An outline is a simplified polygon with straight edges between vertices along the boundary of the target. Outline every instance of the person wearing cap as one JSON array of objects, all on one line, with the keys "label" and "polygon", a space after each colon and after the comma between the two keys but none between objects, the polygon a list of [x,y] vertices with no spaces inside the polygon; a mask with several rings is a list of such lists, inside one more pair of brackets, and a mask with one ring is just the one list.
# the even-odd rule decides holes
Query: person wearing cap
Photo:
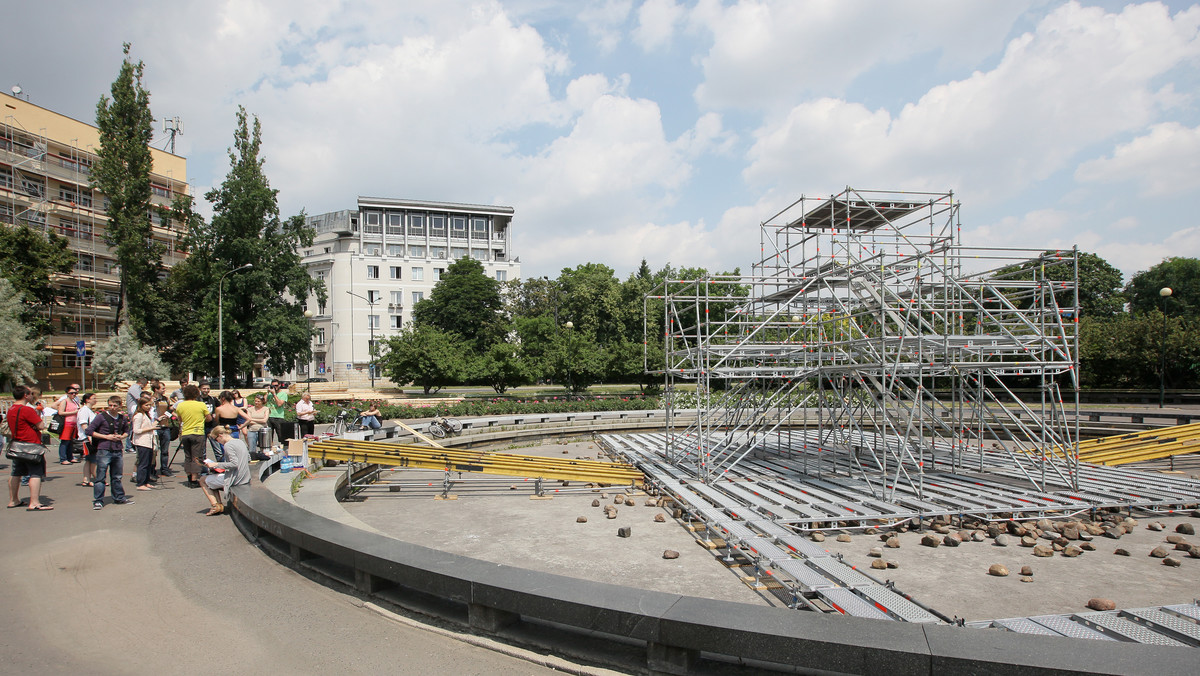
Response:
[{"label": "person wearing cap", "polygon": [[64,395],[56,401],[53,407],[59,415],[63,415],[64,423],[59,433],[59,461],[63,466],[80,462],[74,458],[74,449],[76,437],[77,419],[80,403],[78,399],[80,388],[78,384],[71,384]]}]

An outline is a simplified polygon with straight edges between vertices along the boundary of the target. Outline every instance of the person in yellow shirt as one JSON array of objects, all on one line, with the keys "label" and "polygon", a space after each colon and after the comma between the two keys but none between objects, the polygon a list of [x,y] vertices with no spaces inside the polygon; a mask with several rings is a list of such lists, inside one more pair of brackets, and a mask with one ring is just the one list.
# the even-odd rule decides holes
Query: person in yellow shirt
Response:
[{"label": "person in yellow shirt", "polygon": [[176,412],[180,419],[180,431],[181,445],[184,451],[184,466],[187,478],[184,484],[190,488],[196,488],[200,486],[197,476],[200,470],[200,464],[206,457],[205,423],[212,420],[212,416],[205,404],[199,400],[201,390],[195,385],[190,384],[184,387],[184,400],[177,405]]}]

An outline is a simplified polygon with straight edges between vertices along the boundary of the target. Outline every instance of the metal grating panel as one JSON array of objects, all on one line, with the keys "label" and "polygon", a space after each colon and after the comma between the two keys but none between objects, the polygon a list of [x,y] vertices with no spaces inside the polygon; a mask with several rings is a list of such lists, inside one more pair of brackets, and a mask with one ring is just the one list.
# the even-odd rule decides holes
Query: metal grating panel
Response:
[{"label": "metal grating panel", "polygon": [[1032,621],[1027,618],[1009,618],[992,621],[992,624],[999,628],[1017,633],[1047,635],[1054,636],[1061,636],[1060,634],[1042,625]]},{"label": "metal grating panel", "polygon": [[798,583],[806,591],[810,591],[835,587],[836,584],[806,565],[801,560],[793,559],[772,561],[772,566],[782,571]]},{"label": "metal grating panel", "polygon": [[1102,613],[1085,613],[1075,615],[1079,619],[1103,628],[1137,643],[1165,646],[1184,646],[1185,644],[1153,631],[1143,626],[1112,614]]},{"label": "metal grating panel", "polygon": [[1200,622],[1200,605],[1192,604],[1177,604],[1163,607],[1164,611],[1183,617],[1188,618],[1196,622]]},{"label": "metal grating panel", "polygon": [[819,589],[817,593],[842,613],[858,617],[889,620],[893,619],[868,602],[847,589],[838,587]]},{"label": "metal grating panel", "polygon": [[867,597],[890,613],[897,616],[904,621],[918,623],[937,623],[940,619],[887,587],[876,585],[865,586],[855,587],[856,592]]},{"label": "metal grating panel", "polygon": [[808,564],[816,568],[842,585],[851,587],[871,585],[877,585],[875,581],[863,575],[849,566],[831,557],[806,559]]},{"label": "metal grating panel", "polygon": [[1200,626],[1194,623],[1163,611],[1151,608],[1120,611],[1120,614],[1133,618],[1153,630],[1196,645],[1200,645]]},{"label": "metal grating panel", "polygon": [[1116,640],[1111,637],[1061,615],[1049,615],[1028,618],[1032,621],[1042,625],[1064,636],[1075,638],[1082,638],[1100,640]]}]

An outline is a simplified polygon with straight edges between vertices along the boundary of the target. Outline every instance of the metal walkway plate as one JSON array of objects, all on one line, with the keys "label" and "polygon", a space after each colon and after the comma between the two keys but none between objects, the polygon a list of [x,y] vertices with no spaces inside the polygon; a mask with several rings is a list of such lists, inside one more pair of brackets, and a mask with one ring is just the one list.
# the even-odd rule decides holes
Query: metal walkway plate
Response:
[{"label": "metal walkway plate", "polygon": [[837,585],[799,560],[795,559],[787,559],[785,560],[773,561],[771,565],[782,571],[800,585],[803,591],[809,591],[832,588]]},{"label": "metal walkway plate", "polygon": [[1124,610],[1119,613],[1137,623],[1142,624],[1154,631],[1194,645],[1200,645],[1200,625],[1172,614],[1152,608]]},{"label": "metal walkway plate", "polygon": [[828,557],[806,559],[807,563],[843,586],[854,587],[879,584],[874,580],[869,578],[835,558]]},{"label": "metal walkway plate", "polygon": [[855,586],[854,591],[867,597],[879,607],[907,622],[922,623],[936,623],[941,620],[923,608],[886,587],[877,585]]},{"label": "metal walkway plate", "polygon": [[1048,615],[1029,618],[1030,620],[1048,628],[1063,636],[1078,638],[1115,641],[1116,639],[1061,615]]},{"label": "metal walkway plate", "polygon": [[817,590],[817,594],[832,605],[835,609],[844,614],[866,618],[892,620],[892,617],[879,610],[872,604],[845,588],[834,587]]},{"label": "metal walkway plate", "polygon": [[1007,618],[1009,619],[993,620],[992,623],[996,627],[1017,633],[1032,634],[1055,636],[1060,636],[1062,635],[1042,625],[1032,621],[1027,618]]},{"label": "metal walkway plate", "polygon": [[1185,644],[1151,630],[1141,625],[1120,617],[1114,614],[1102,613],[1082,613],[1075,616],[1081,620],[1120,636],[1128,640],[1139,643],[1164,646],[1185,646]]},{"label": "metal walkway plate", "polygon": [[1192,604],[1178,604],[1163,607],[1164,611],[1183,617],[1188,618],[1195,622],[1200,622],[1200,605]]}]

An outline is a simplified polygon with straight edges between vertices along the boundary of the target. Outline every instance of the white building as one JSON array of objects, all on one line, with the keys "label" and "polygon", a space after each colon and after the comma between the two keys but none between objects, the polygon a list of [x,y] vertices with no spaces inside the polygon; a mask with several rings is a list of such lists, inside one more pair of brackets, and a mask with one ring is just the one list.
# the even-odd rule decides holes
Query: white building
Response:
[{"label": "white building", "polygon": [[428,295],[449,263],[466,255],[481,261],[487,274],[501,282],[520,278],[520,260],[510,254],[510,227],[514,212],[512,207],[359,197],[356,210],[346,210],[308,217],[308,224],[316,230],[314,244],[300,251],[304,264],[313,276],[324,281],[329,299],[323,306],[310,297],[308,307],[314,314],[313,362],[298,372],[300,379],[310,375],[357,386],[369,385],[369,352],[372,330],[376,344],[396,333],[412,319],[412,307]]}]

